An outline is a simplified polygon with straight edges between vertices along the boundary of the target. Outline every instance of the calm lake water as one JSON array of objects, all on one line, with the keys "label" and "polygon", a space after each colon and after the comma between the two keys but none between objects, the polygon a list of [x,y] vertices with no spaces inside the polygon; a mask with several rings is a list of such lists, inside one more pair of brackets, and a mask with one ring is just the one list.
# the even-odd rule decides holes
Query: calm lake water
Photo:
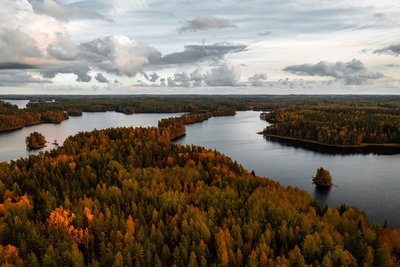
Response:
[{"label": "calm lake water", "polygon": [[118,127],[141,126],[145,127],[152,126],[157,126],[159,119],[174,116],[178,116],[181,114],[139,114],[127,115],[115,112],[89,113],[84,112],[82,117],[74,117],[70,116],[69,119],[64,121],[59,124],[43,124],[26,127],[22,129],[8,133],[4,133],[0,134],[0,162],[24,157],[43,151],[53,149],[55,146],[51,144],[41,150],[31,151],[26,150],[25,138],[31,133],[35,131],[42,133],[46,138],[47,141],[51,143],[56,139],[60,146],[68,136],[76,134],[81,131],[90,131],[96,129],[104,129],[114,127]]},{"label": "calm lake water", "polygon": [[[186,136],[176,141],[176,143],[201,145],[212,149],[216,149],[237,161],[249,170],[254,170],[258,176],[265,176],[275,180],[286,186],[295,186],[303,189],[314,195],[317,199],[331,207],[336,207],[343,203],[356,206],[365,211],[371,221],[382,223],[387,220],[389,226],[395,226],[400,227],[400,216],[398,211],[400,207],[400,155],[330,155],[282,145],[265,139],[256,133],[266,127],[267,123],[259,119],[259,112],[238,112],[236,116],[211,118],[203,123],[188,125]],[[159,119],[166,117],[176,116],[178,114],[138,114],[128,115],[112,112],[104,113],[84,113],[82,117],[72,117],[58,125],[50,124],[45,124],[29,127],[10,133],[0,134],[0,162],[26,156],[33,152],[26,151],[24,141],[26,136],[33,131],[38,131],[44,134],[49,141],[57,139],[60,144],[67,136],[72,135],[80,131],[122,126],[156,126]],[[329,193],[325,194],[318,193],[310,182],[319,166],[329,169],[337,187],[332,188]],[[52,145],[44,149],[52,149]]]},{"label": "calm lake water", "polygon": [[[178,140],[177,143],[186,144],[196,144],[217,150],[236,160],[249,170],[254,170],[258,176],[265,176],[277,181],[286,186],[295,186],[303,189],[313,195],[320,201],[327,204],[331,207],[336,207],[343,203],[356,206],[366,212],[371,221],[383,223],[386,218],[389,226],[395,226],[400,227],[400,155],[329,155],[283,145],[267,140],[257,133],[266,127],[268,123],[259,119],[259,112],[247,111],[249,112],[238,112],[235,117],[222,117],[212,118],[202,123],[188,126],[186,136]],[[332,188],[328,193],[322,194],[315,190],[315,186],[311,184],[312,177],[315,175],[316,169],[322,165],[329,170],[337,187]]]}]

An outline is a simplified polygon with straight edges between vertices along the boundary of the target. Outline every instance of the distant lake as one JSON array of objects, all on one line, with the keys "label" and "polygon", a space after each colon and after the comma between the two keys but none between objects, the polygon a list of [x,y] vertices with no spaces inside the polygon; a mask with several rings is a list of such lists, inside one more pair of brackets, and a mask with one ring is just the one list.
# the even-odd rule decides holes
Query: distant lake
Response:
[{"label": "distant lake", "polygon": [[[269,124],[259,119],[259,112],[237,112],[237,116],[211,118],[207,121],[187,126],[187,135],[175,142],[181,144],[195,144],[218,150],[237,161],[250,171],[254,170],[257,175],[269,177],[286,186],[296,186],[307,191],[323,203],[327,203],[331,207],[336,207],[343,203],[356,206],[365,211],[371,221],[382,223],[387,220],[389,226],[395,226],[400,227],[400,216],[398,215],[400,206],[400,174],[399,169],[400,155],[329,155],[284,145],[266,140],[263,136],[256,134]],[[67,136],[75,134],[80,131],[86,131],[122,126],[156,126],[159,119],[180,114],[140,114],[126,115],[114,112],[103,112],[101,113],[84,113],[82,117],[72,117],[58,125],[52,124],[44,124],[28,127],[9,133],[0,134],[0,161],[4,161],[27,156],[31,153],[26,150],[24,141],[26,136],[33,131],[38,131],[44,134],[47,140],[52,142],[56,138],[61,145]],[[319,166],[327,168],[331,173],[336,187],[331,189],[329,193],[325,194],[315,191],[315,187],[310,182]],[[44,149],[52,149],[52,145]]]}]

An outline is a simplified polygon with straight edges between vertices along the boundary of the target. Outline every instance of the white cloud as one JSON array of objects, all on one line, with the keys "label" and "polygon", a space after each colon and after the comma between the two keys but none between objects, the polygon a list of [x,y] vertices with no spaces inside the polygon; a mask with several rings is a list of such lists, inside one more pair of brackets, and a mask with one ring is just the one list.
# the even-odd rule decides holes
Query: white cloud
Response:
[{"label": "white cloud", "polygon": [[212,86],[235,86],[239,84],[240,76],[240,71],[237,67],[229,65],[230,64],[225,63],[223,65],[213,69],[211,71],[204,75],[204,80],[207,85]]},{"label": "white cloud", "polygon": [[107,72],[119,75],[125,75],[129,77],[134,77],[137,73],[142,71],[143,67],[151,61],[161,56],[160,52],[156,49],[146,44],[132,40],[125,36],[119,35],[115,35],[102,38],[99,38],[90,42],[84,43],[79,46],[79,56],[93,67],[98,68]]},{"label": "white cloud", "polygon": [[69,36],[64,26],[53,18],[46,16],[35,14],[29,2],[25,0],[3,0],[0,12],[0,62],[16,62],[39,66],[51,63],[55,56],[60,56],[65,52],[72,52],[73,46],[69,40]]}]

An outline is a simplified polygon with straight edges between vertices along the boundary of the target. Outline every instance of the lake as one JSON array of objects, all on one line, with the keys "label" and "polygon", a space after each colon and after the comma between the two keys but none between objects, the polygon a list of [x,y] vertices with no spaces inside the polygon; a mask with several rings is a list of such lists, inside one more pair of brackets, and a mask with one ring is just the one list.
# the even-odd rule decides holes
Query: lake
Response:
[{"label": "lake", "polygon": [[[180,114],[138,114],[126,115],[121,113],[113,112],[89,113],[84,112],[82,117],[76,117],[70,116],[69,119],[64,121],[59,124],[51,124],[49,123],[36,125],[22,128],[22,129],[7,133],[0,134],[0,162],[15,159],[48,150],[53,149],[55,146],[51,144],[55,139],[61,145],[68,136],[76,134],[81,131],[90,131],[96,129],[104,129],[112,127],[127,127],[132,126],[137,127],[141,126],[146,127],[153,126],[157,126],[159,119],[174,116],[180,116]],[[26,150],[25,138],[34,131],[42,133],[50,144],[46,147],[40,150],[30,151]]]},{"label": "lake", "polygon": [[[371,221],[383,223],[386,218],[389,226],[395,226],[400,227],[400,217],[399,213],[400,203],[400,155],[331,155],[283,145],[279,143],[266,140],[263,136],[257,134],[269,124],[259,118],[259,112],[248,111],[246,112],[237,112],[236,117],[216,117],[202,123],[188,126],[186,136],[178,140],[177,143],[184,144],[196,144],[217,150],[236,160],[250,171],[254,170],[258,176],[266,176],[286,186],[295,186],[303,189],[313,195],[320,201],[327,204],[331,207],[336,207],[343,203],[356,206],[366,212]],[[331,173],[335,186],[327,194],[316,191],[315,187],[311,182],[316,170],[320,166],[327,168]]]},{"label": "lake", "polygon": [[[254,170],[257,175],[269,177],[286,186],[296,186],[307,191],[323,203],[327,203],[331,207],[335,207],[343,203],[356,206],[366,212],[371,221],[383,223],[386,218],[389,226],[395,226],[400,227],[400,218],[398,211],[400,204],[400,174],[399,169],[400,155],[330,155],[284,145],[266,140],[263,136],[256,134],[269,124],[259,118],[259,112],[247,111],[238,113],[233,117],[215,117],[201,123],[187,125],[187,135],[175,141],[180,144],[195,144],[218,150],[237,161],[250,171]],[[9,133],[0,134],[0,161],[8,160],[26,156],[33,152],[28,152],[25,148],[24,138],[35,130],[44,134],[47,140],[52,142],[56,138],[60,144],[66,137],[82,131],[122,126],[156,126],[159,119],[180,114],[137,114],[129,115],[113,112],[104,113],[84,113],[82,117],[73,117],[59,124],[42,124],[29,127]],[[315,190],[315,186],[311,184],[312,177],[320,166],[327,168],[331,173],[336,186],[327,193],[323,194]],[[43,150],[54,148],[51,144]]]}]

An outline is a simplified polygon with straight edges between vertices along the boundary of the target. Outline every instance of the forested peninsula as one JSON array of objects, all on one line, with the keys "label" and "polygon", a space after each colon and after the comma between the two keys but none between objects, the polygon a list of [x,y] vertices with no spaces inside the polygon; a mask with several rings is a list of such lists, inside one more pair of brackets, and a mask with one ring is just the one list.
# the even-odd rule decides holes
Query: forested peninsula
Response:
[{"label": "forested peninsula", "polygon": [[295,144],[302,143],[323,146],[330,149],[356,150],[374,151],[383,151],[396,153],[400,153],[400,105],[396,102],[388,102],[380,104],[369,102],[355,104],[353,103],[319,103],[311,105],[307,104],[295,104],[280,108],[260,115],[261,118],[271,123],[262,133],[267,137],[276,140],[286,141]]},{"label": "forested peninsula", "polygon": [[14,105],[0,101],[0,133],[5,132],[13,131],[28,126],[44,123],[59,123],[69,118],[66,112],[60,110],[38,109],[18,109],[18,107]]},{"label": "forested peninsula", "polygon": [[2,265],[29,266],[253,266],[359,266],[398,266],[400,257],[400,233],[398,229],[387,228],[369,223],[364,213],[355,208],[343,205],[336,209],[332,209],[315,201],[313,197],[304,191],[293,187],[286,188],[267,178],[254,176],[234,161],[220,153],[202,147],[176,145],[170,140],[186,131],[182,118],[160,121],[160,128],[116,128],[83,132],[69,138],[57,149],[0,165],[0,261]]}]

